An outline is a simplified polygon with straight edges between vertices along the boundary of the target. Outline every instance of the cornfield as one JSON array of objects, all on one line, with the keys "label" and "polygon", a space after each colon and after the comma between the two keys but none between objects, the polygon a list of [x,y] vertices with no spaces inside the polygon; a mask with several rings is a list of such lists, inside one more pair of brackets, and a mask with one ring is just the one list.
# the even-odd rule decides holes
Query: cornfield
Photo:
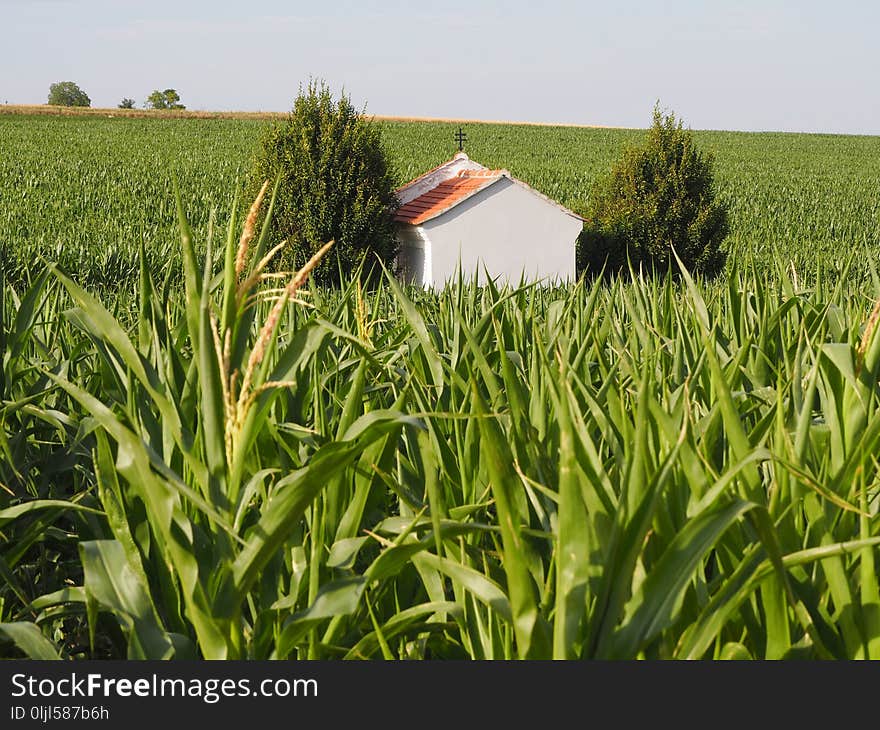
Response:
[{"label": "cornfield", "polygon": [[[880,468],[875,457],[880,436],[880,281],[873,262],[877,208],[855,176],[842,179],[805,219],[787,208],[756,222],[749,246],[742,217],[761,202],[742,192],[726,277],[713,283],[671,276],[568,286],[481,286],[462,277],[439,293],[403,288],[389,274],[378,288],[363,291],[355,274],[341,291],[310,287],[305,270],[281,279],[262,276],[274,242],[248,218],[239,224],[232,195],[169,196],[149,228],[126,230],[125,213],[83,219],[82,251],[118,234],[123,277],[134,293],[105,291],[81,269],[18,258],[0,271],[0,535],[0,652],[43,658],[753,658],[880,658],[880,589],[875,561],[880,540]],[[64,192],[27,193],[25,183],[13,186],[43,217],[3,211],[7,242],[62,233],[67,224],[48,209]],[[820,246],[836,242],[822,221],[840,195],[838,232],[854,250],[831,258]],[[179,280],[156,265],[172,254],[180,264]],[[70,195],[71,205],[90,194],[88,179]],[[806,200],[786,193],[778,205],[808,207]],[[223,231],[207,207],[230,211]],[[582,187],[572,184],[570,196],[542,187],[569,205]],[[165,216],[174,216],[175,243],[165,237]],[[538,133],[563,138],[584,130],[550,130]],[[534,152],[550,179],[555,163]],[[395,131],[403,141],[416,127],[401,124]],[[876,155],[858,169],[876,175]],[[495,163],[488,133],[484,162]],[[48,174],[25,164],[24,177]],[[131,221],[146,212],[133,200]]]},{"label": "cornfield", "polygon": [[[0,196],[0,259],[9,280],[22,285],[38,256],[62,266],[83,285],[132,296],[136,290],[141,244],[153,270],[172,271],[178,285],[182,277],[172,179],[176,175],[198,246],[206,239],[211,210],[227,211],[246,171],[264,122],[247,120],[178,120],[0,115]],[[876,255],[880,239],[880,140],[876,137],[698,131],[694,136],[700,148],[715,155],[718,192],[731,205],[731,233],[727,246],[733,253],[752,253],[760,261],[779,254],[794,263],[798,271],[828,267],[837,275],[850,253],[868,248]],[[639,140],[642,131],[629,130],[477,124],[468,126],[467,154],[488,167],[503,168],[578,213],[584,210],[593,180],[609,168],[626,144]],[[383,134],[400,184],[449,159],[454,149],[452,124],[383,122]],[[864,258],[858,255],[849,274],[855,278],[868,279]]]}]

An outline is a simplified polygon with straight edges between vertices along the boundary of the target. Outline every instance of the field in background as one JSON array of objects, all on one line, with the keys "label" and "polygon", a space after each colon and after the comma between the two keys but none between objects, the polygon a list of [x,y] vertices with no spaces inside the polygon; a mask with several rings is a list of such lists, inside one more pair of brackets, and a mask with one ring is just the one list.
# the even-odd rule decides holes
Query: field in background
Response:
[{"label": "field in background", "polygon": [[[267,120],[241,119],[203,119],[109,118],[97,115],[68,117],[0,115],[0,199],[0,256],[13,281],[40,256],[59,262],[79,280],[96,286],[134,282],[138,246],[144,241],[151,262],[162,267],[178,262],[171,176],[178,176],[185,203],[197,232],[204,233],[213,208],[221,225],[250,165],[250,155]],[[810,276],[818,266],[834,269],[849,252],[880,248],[880,137],[756,133],[696,132],[699,145],[716,156],[719,193],[732,204],[732,231],[727,246],[734,253],[778,254],[791,261],[799,276]],[[475,159],[491,167],[502,167],[574,210],[583,211],[594,178],[608,169],[625,144],[639,139],[643,132],[632,130],[469,123],[467,151]],[[387,146],[401,184],[454,154],[453,123],[384,121]],[[865,273],[861,254],[854,270],[857,276]]]},{"label": "field in background", "polygon": [[[178,110],[161,110],[133,108],[129,109],[113,108],[75,107],[44,105],[7,105],[0,106],[0,115],[23,115],[84,117],[130,118],[177,119],[228,119],[283,120],[288,116],[288,112],[270,111],[217,111],[188,109]],[[381,115],[368,114],[366,115],[377,121],[436,123],[453,123],[457,125],[478,124],[490,124],[524,126],[553,127],[563,126],[579,128],[615,128],[604,125],[578,124],[564,124],[544,122],[524,122],[505,120],[467,119]]]},{"label": "field in background", "polygon": [[0,115],[43,116],[89,118],[137,118],[167,120],[172,119],[243,119],[274,120],[283,119],[287,114],[280,112],[265,111],[245,112],[223,111],[153,109],[131,108],[113,108],[58,106],[45,104],[41,105],[0,105]]}]

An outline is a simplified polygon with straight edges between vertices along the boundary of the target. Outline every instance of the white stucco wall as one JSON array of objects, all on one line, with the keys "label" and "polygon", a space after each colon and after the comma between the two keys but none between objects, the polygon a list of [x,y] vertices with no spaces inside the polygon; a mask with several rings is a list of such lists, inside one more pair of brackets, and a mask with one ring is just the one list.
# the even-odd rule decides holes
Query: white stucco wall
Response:
[{"label": "white stucco wall", "polygon": [[430,284],[431,278],[431,243],[420,226],[415,226],[404,224],[397,227],[397,235],[400,246],[396,262],[399,268],[398,276],[404,283],[425,286]]},{"label": "white stucco wall", "polygon": [[423,224],[422,228],[430,243],[430,276],[426,278],[425,284],[440,287],[456,274],[459,258],[465,276],[477,270],[482,280],[484,263],[491,276],[516,284],[523,277],[528,280],[547,278],[559,280],[573,280],[575,276],[575,241],[582,228],[582,222],[520,185],[505,177],[440,216]]}]

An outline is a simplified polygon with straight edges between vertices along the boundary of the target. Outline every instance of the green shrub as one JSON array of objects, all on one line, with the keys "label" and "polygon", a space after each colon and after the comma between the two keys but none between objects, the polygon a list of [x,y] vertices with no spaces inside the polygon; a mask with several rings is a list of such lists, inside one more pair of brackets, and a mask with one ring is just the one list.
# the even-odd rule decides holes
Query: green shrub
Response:
[{"label": "green shrub", "polygon": [[607,175],[595,183],[587,210],[585,228],[578,242],[578,267],[592,277],[604,269],[606,274],[625,272],[631,263],[633,270],[664,271],[675,266],[671,253],[672,248],[690,271],[712,276],[724,266],[725,254],[720,247],[729,229],[726,203],[716,199],[712,172],[713,156],[698,151],[691,133],[671,114],[664,116],[655,105],[652,125],[643,144],[629,147]]},{"label": "green shrub", "polygon": [[300,267],[327,241],[335,240],[334,251],[314,274],[316,280],[324,284],[337,282],[341,271],[344,275],[354,270],[363,262],[368,270],[376,263],[373,254],[389,266],[398,252],[392,217],[397,206],[394,179],[383,145],[380,127],[357,111],[345,94],[335,101],[327,85],[310,82],[305,90],[301,89],[288,121],[268,129],[261,140],[255,159],[251,182],[253,192],[266,180],[280,180],[273,218],[273,231],[279,239],[290,242],[281,260],[287,268]]}]

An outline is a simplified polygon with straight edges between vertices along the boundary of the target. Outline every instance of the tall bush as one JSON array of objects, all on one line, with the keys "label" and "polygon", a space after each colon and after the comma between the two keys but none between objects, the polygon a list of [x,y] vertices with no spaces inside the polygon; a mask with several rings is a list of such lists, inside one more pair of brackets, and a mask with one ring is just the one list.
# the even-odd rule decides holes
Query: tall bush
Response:
[{"label": "tall bush", "polygon": [[398,252],[392,217],[397,205],[394,177],[384,149],[380,127],[358,111],[344,94],[335,100],[327,85],[312,81],[298,95],[291,114],[285,123],[270,127],[261,139],[253,165],[252,186],[255,191],[263,181],[269,179],[280,181],[272,224],[276,235],[289,243],[282,260],[289,269],[301,266],[327,241],[335,240],[334,254],[321,264],[313,275],[319,283],[338,282],[340,271],[344,275],[356,269],[365,258],[365,270],[371,270],[377,258],[389,266]]},{"label": "tall bush", "polygon": [[703,153],[696,147],[693,136],[673,114],[663,115],[658,105],[654,108],[652,125],[643,144],[628,147],[607,176],[600,178],[594,185],[586,216],[586,225],[578,243],[578,267],[592,277],[604,270],[607,275],[627,270],[630,263],[634,270],[663,271],[675,265],[672,259],[672,249],[691,272],[713,275],[720,271],[726,259],[721,245],[729,230],[727,205],[716,197],[713,176],[713,155]]}]

